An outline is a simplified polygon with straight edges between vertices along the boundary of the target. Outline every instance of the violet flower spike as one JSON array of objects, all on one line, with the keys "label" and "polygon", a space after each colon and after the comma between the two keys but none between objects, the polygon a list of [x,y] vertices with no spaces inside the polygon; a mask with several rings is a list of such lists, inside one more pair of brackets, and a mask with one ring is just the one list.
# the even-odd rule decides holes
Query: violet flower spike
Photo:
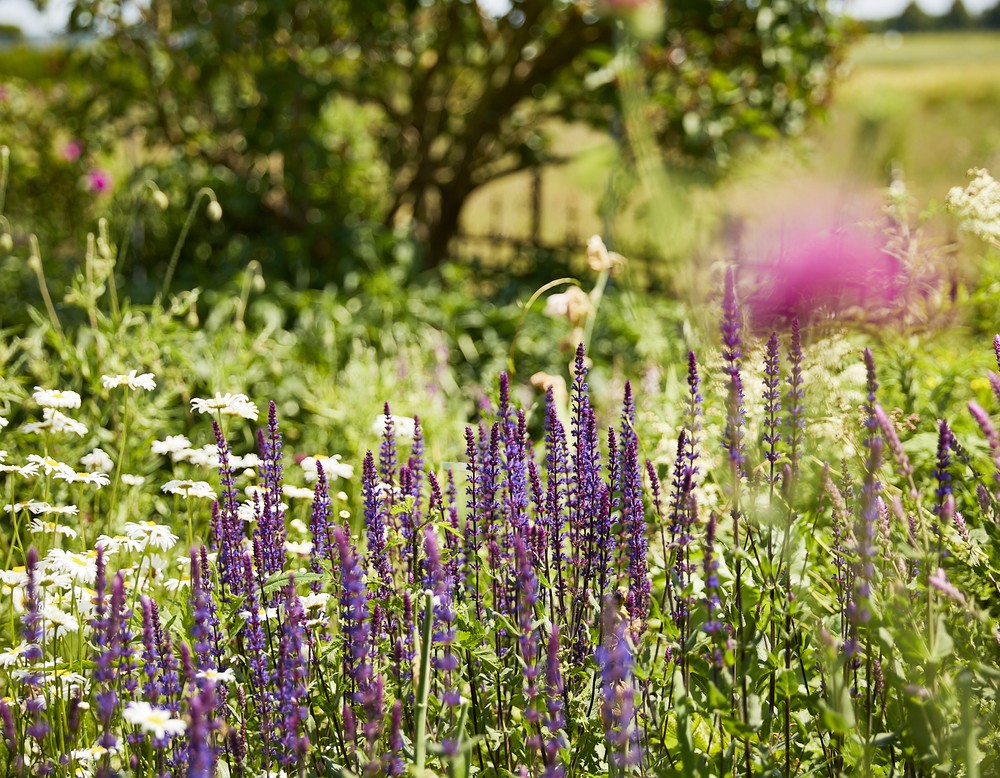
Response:
[{"label": "violet flower spike", "polygon": [[903,448],[893,421],[888,416],[879,404],[875,402],[873,409],[875,417],[884,439],[898,466],[900,475],[906,480],[913,475],[913,468]]},{"label": "violet flower spike", "polygon": [[596,651],[595,658],[601,675],[601,705],[600,710],[613,765],[622,768],[638,765],[641,760],[636,712],[642,706],[635,703],[636,690],[632,673],[633,655],[625,622],[620,615],[613,598],[609,598],[604,607],[602,616],[604,639]]},{"label": "violet flower spike", "polygon": [[[332,504],[330,498],[327,477],[321,462],[316,461],[317,477],[309,524],[312,546],[310,553],[310,570],[317,575],[323,575],[325,561],[334,566],[334,545],[330,522],[332,514]],[[321,592],[323,581],[318,579],[310,582],[310,590],[315,593]]]},{"label": "violet flower spike", "polygon": [[787,379],[788,389],[786,394],[787,414],[785,418],[788,430],[786,439],[793,477],[798,471],[806,425],[804,401],[803,357],[799,322],[797,318],[792,323],[791,347],[788,356],[790,371]]},{"label": "violet flower spike", "polygon": [[765,446],[764,457],[771,465],[770,480],[772,484],[776,479],[775,464],[779,457],[778,444],[781,440],[781,419],[780,415],[782,408],[780,387],[781,383],[780,356],[777,334],[772,332],[767,343],[764,370],[764,409],[765,417],[762,441]]}]

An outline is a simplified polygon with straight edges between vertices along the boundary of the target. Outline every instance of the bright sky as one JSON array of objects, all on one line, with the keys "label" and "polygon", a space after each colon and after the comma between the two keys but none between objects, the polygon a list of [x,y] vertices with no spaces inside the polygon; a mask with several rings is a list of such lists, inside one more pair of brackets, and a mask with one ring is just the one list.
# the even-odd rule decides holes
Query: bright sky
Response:
[{"label": "bright sky", "polygon": [[[0,23],[13,23],[19,25],[30,36],[43,35],[58,32],[64,27],[71,0],[49,0],[45,14],[39,13],[30,0],[0,0]],[[830,0],[832,7],[843,9],[860,18],[883,18],[896,15],[907,5],[908,0]],[[928,13],[939,14],[949,9],[953,0],[917,0]],[[970,11],[975,12],[993,6],[997,0],[963,0]],[[506,5],[508,0],[478,0],[484,7],[495,8],[500,4]]]}]

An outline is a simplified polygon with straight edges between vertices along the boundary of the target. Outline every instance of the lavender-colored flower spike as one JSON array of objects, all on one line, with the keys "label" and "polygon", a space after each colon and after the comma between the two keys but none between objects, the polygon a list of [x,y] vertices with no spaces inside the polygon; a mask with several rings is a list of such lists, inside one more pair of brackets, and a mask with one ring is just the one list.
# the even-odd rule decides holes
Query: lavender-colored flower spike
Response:
[{"label": "lavender-colored flower spike", "polygon": [[788,427],[787,442],[793,478],[798,471],[806,425],[804,401],[803,357],[799,322],[797,318],[792,323],[792,334],[789,355],[790,372],[787,380],[788,388],[786,396],[787,414],[786,419]]},{"label": "lavender-colored flower spike", "polygon": [[221,490],[219,498],[215,540],[219,552],[218,565],[223,594],[240,592],[243,587],[242,582],[243,576],[247,574],[242,565],[243,558],[242,549],[245,536],[243,524],[238,515],[237,494],[234,475],[230,463],[230,448],[217,421],[212,421],[218,453]]},{"label": "lavender-colored flower spike", "polygon": [[97,573],[95,581],[95,606],[91,624],[94,634],[94,643],[96,648],[95,667],[93,676],[97,692],[95,699],[98,717],[103,733],[99,740],[100,745],[109,749],[116,747],[118,743],[117,738],[112,731],[112,722],[118,702],[115,680],[115,667],[118,657],[116,636],[118,632],[117,610],[107,598],[107,584],[105,563],[103,549],[98,546],[97,561]]},{"label": "lavender-colored flower spike", "polygon": [[621,617],[615,598],[611,597],[605,605],[602,618],[604,639],[595,656],[601,676],[601,715],[611,755],[611,761],[617,767],[628,767],[638,765],[641,759],[636,713],[635,687],[632,673],[633,653],[629,641],[625,620]]},{"label": "lavender-colored flower spike", "polygon": [[537,735],[541,714],[537,706],[538,690],[537,681],[539,673],[538,650],[538,640],[534,627],[535,611],[538,595],[538,581],[531,563],[531,558],[522,537],[514,536],[514,551],[519,598],[518,603],[518,644],[523,663],[525,706],[525,717],[529,731],[529,748],[536,749],[542,745]]},{"label": "lavender-colored flower spike", "polygon": [[565,725],[565,717],[563,707],[563,681],[559,661],[559,630],[558,623],[553,623],[547,647],[545,678],[546,719],[544,723],[546,734],[542,747],[545,769],[542,774],[543,778],[564,778],[565,769],[559,758],[559,753],[566,744],[562,731]]},{"label": "lavender-colored flower spike", "polygon": [[995,355],[998,365],[998,369],[1000,369],[1000,334],[995,334],[993,343]]},{"label": "lavender-colored flower spike", "polygon": [[219,728],[219,723],[214,717],[214,712],[217,706],[214,683],[206,681],[191,699],[189,708],[190,724],[188,731],[187,761],[188,767],[187,778],[212,778],[216,775],[217,749],[212,740],[214,731]]},{"label": "lavender-colored flower spike", "polygon": [[388,556],[385,518],[382,501],[379,494],[377,477],[373,452],[368,451],[363,463],[362,490],[365,523],[369,560],[380,580],[385,593],[392,585],[392,573]]},{"label": "lavender-colored flower spike", "polygon": [[952,494],[951,482],[952,478],[950,470],[951,466],[951,458],[950,453],[955,443],[954,436],[947,422],[942,419],[939,423],[939,429],[936,459],[933,475],[937,483],[937,487],[935,491],[936,503],[936,510],[939,514],[945,498]]},{"label": "lavender-colored flower spike", "polygon": [[900,475],[905,479],[911,477],[913,473],[913,468],[903,448],[893,421],[888,416],[879,404],[874,403],[874,414],[883,437],[898,466]]},{"label": "lavender-colored flower spike", "polygon": [[309,741],[305,728],[308,717],[308,671],[303,655],[304,634],[302,605],[291,578],[284,591],[285,617],[281,629],[275,678],[277,688],[276,711],[281,731],[282,760],[287,769],[303,763],[308,753]]},{"label": "lavender-colored flower spike", "polygon": [[727,269],[723,305],[723,317],[721,327],[723,351],[724,371],[729,377],[729,390],[726,403],[726,423],[723,435],[723,442],[735,477],[745,476],[745,455],[743,443],[744,425],[744,393],[741,372],[742,346],[740,312],[737,304],[734,269],[731,267]]},{"label": "lavender-colored flower spike", "polygon": [[739,362],[743,358],[742,347],[740,313],[736,299],[735,276],[734,268],[728,267],[726,273],[723,306],[723,318],[721,328],[723,344],[723,358],[726,365],[725,370],[728,375],[733,376],[739,371]]},{"label": "lavender-colored flower spike", "polygon": [[[398,463],[397,446],[394,423],[388,402],[384,406],[384,430],[379,452],[379,474],[381,481],[391,487],[396,484]],[[391,489],[388,489],[387,499],[391,502],[393,498]]]},{"label": "lavender-colored flower spike", "polygon": [[359,695],[367,695],[372,679],[372,666],[369,658],[370,642],[370,632],[368,594],[363,572],[355,551],[344,529],[338,526],[333,530],[340,557],[342,590],[341,601],[343,615],[344,655],[347,674],[352,683],[356,702]]},{"label": "lavender-colored flower spike", "polygon": [[144,686],[144,699],[152,705],[156,706],[161,692],[159,680],[160,670],[160,658],[153,612],[154,602],[144,594],[141,598],[143,629],[142,635],[143,651],[143,668],[146,679]]},{"label": "lavender-colored flower spike", "polygon": [[[1000,485],[1000,437],[987,412],[974,401],[969,401],[968,407],[971,414],[979,426],[988,444],[994,464],[994,478],[995,488]],[[1000,499],[1000,491],[994,491],[995,499]]]},{"label": "lavender-colored flower spike", "polygon": [[693,478],[698,471],[696,461],[698,457],[697,446],[699,442],[698,434],[701,430],[702,402],[703,398],[700,393],[700,381],[696,356],[694,351],[689,351],[687,377],[688,388],[687,426],[687,445],[686,449],[689,467]]},{"label": "lavender-colored flower spike", "polygon": [[450,709],[456,708],[460,702],[460,693],[455,682],[455,672],[458,668],[458,653],[452,648],[456,637],[454,624],[456,617],[453,602],[453,588],[454,584],[441,560],[437,535],[433,526],[427,526],[424,532],[424,546],[426,558],[427,579],[425,583],[434,594],[435,599],[434,612],[434,628],[433,643],[436,649],[436,655],[433,664],[439,675],[443,691],[441,697],[442,703]]},{"label": "lavender-colored flower spike", "polygon": [[259,546],[261,567],[257,571],[263,581],[274,574],[282,571],[286,558],[285,548],[286,534],[282,504],[282,437],[278,425],[275,402],[271,401],[269,408],[268,424],[266,438],[262,430],[258,430],[258,442],[262,464],[262,484],[264,489],[262,509],[254,539]]},{"label": "lavender-colored flower spike", "polygon": [[718,573],[719,562],[715,557],[715,544],[717,524],[717,516],[712,512],[707,526],[704,544],[703,565],[705,580],[704,597],[707,615],[703,630],[710,635],[716,635],[724,631],[724,627],[719,618],[721,607],[721,601],[719,596],[720,584]]},{"label": "lavender-colored flower spike", "polygon": [[764,408],[765,418],[762,439],[765,449],[763,455],[765,460],[770,463],[769,482],[773,484],[777,480],[776,464],[779,455],[778,444],[781,439],[780,429],[781,423],[780,413],[782,409],[780,388],[781,380],[779,342],[776,333],[772,332],[767,343],[764,370]]},{"label": "lavender-colored flower spike", "polygon": [[988,377],[989,383],[995,397],[1000,401],[1000,375],[998,375],[992,371],[988,371]]},{"label": "lavender-colored flower spike", "polygon": [[627,600],[631,624],[632,639],[637,642],[645,629],[650,610],[651,584],[648,573],[648,542],[646,536],[646,524],[642,493],[642,478],[638,457],[637,440],[633,435],[626,442],[622,468],[622,521],[627,526],[629,553],[629,586]]},{"label": "lavender-colored flower spike", "polygon": [[394,704],[391,713],[389,735],[389,750],[386,761],[386,775],[392,778],[405,775],[406,771],[403,753],[402,728],[402,702],[397,699]]},{"label": "lavender-colored flower spike", "polygon": [[200,672],[216,668],[214,657],[214,649],[216,641],[214,603],[204,581],[210,573],[207,569],[203,569],[201,557],[198,551],[192,549],[190,556],[191,582],[191,596],[190,603],[193,623],[192,630],[193,645],[196,667]]},{"label": "lavender-colored flower spike", "polygon": [[[324,570],[324,563],[335,565],[334,544],[330,521],[332,513],[332,504],[330,498],[327,477],[321,462],[317,461],[317,478],[310,518],[310,523],[309,527],[313,545],[310,554],[310,568],[313,573],[322,574]],[[310,585],[310,589],[314,592],[321,592],[322,580],[313,580]]]}]

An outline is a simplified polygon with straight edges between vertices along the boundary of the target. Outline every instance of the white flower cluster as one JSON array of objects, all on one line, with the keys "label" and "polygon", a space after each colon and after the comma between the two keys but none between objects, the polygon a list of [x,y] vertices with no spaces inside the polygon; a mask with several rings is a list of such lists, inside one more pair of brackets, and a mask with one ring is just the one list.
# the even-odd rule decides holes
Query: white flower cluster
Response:
[{"label": "white flower cluster", "polygon": [[148,391],[154,390],[156,386],[153,373],[137,374],[137,371],[133,369],[128,374],[106,375],[102,375],[102,383],[104,388],[111,389],[124,385],[133,390],[142,389]]},{"label": "white flower cluster", "polygon": [[231,415],[253,420],[258,419],[258,407],[244,394],[234,394],[226,392],[226,394],[216,393],[213,398],[195,398],[191,400],[192,410],[202,414],[217,412],[223,415]]},{"label": "white flower cluster", "polygon": [[946,200],[949,209],[961,219],[961,228],[986,240],[1000,240],[1000,184],[986,169],[972,169],[968,172],[972,180],[966,188],[954,187],[949,191]]}]

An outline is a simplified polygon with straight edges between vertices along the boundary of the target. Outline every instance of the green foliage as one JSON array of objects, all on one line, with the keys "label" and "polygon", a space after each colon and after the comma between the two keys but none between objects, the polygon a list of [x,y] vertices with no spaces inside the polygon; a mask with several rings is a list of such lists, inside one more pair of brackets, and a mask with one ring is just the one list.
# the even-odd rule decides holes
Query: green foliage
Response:
[{"label": "green foliage", "polygon": [[[360,223],[411,228],[432,265],[445,260],[463,206],[474,190],[495,179],[554,159],[548,148],[553,117],[609,125],[618,111],[616,34],[627,21],[576,3],[519,0],[495,17],[473,2],[326,2],[234,3],[211,0],[155,3],[134,14],[121,13],[125,3],[76,0],[71,17],[72,29],[99,32],[99,37],[79,51],[75,70],[91,89],[75,104],[89,126],[138,143],[144,151],[125,176],[136,182],[152,176],[173,199],[178,181],[213,187],[226,208],[226,232],[205,235],[209,245],[225,246],[224,258],[257,259],[272,273],[282,267],[299,286],[337,280],[356,268]],[[719,4],[700,1],[647,7],[662,32],[642,43],[641,57],[655,100],[648,115],[664,154],[725,163],[742,138],[800,132],[805,119],[826,101],[840,43],[835,22],[822,1],[796,0],[777,10],[747,2]],[[725,29],[726,46],[712,44]]]}]

